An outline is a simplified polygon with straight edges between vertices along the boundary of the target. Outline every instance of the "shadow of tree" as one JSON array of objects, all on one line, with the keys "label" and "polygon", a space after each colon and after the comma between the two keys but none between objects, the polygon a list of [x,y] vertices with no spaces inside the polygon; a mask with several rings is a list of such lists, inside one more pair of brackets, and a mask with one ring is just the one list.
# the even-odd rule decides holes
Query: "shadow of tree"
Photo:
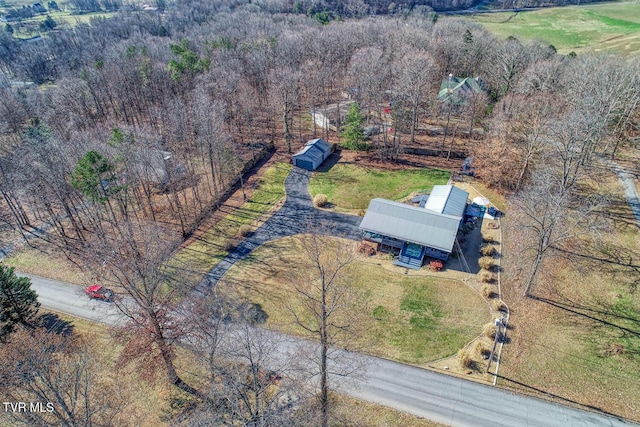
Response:
[{"label": "shadow of tree", "polygon": [[38,317],[38,324],[44,328],[48,332],[56,333],[56,334],[64,336],[69,336],[73,334],[74,330],[74,325],[66,320],[62,319],[56,314],[51,313],[47,313],[42,315]]}]

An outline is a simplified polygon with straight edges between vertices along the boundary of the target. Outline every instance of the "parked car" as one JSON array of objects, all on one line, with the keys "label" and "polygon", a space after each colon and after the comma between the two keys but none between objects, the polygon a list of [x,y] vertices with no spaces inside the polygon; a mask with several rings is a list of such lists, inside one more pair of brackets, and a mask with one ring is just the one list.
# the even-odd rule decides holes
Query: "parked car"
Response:
[{"label": "parked car", "polygon": [[92,285],[86,288],[85,292],[89,297],[91,299],[98,299],[103,300],[107,302],[112,302],[114,295],[113,291],[107,288],[100,285]]}]

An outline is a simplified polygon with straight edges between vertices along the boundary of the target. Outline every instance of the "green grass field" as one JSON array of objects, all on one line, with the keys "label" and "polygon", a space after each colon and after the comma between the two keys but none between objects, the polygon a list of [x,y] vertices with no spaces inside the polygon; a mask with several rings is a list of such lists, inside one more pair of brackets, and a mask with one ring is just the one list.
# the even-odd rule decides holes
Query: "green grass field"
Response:
[{"label": "green grass field", "polygon": [[446,184],[450,176],[449,171],[434,169],[418,169],[395,171],[385,171],[380,169],[366,168],[348,164],[336,164],[328,172],[315,172],[310,180],[309,189],[312,196],[319,194],[325,194],[328,198],[329,203],[341,209],[366,209],[372,198],[380,197],[395,200],[403,199],[413,192],[429,192],[435,184]]},{"label": "green grass field", "polygon": [[580,6],[546,8],[541,10],[515,13],[509,12],[480,14],[467,18],[483,25],[490,31],[502,37],[514,36],[522,40],[541,40],[556,47],[559,53],[566,54],[572,51],[578,53],[590,50],[611,52],[628,55],[638,55],[640,51],[640,5],[636,2],[621,2],[619,3],[589,4]]}]

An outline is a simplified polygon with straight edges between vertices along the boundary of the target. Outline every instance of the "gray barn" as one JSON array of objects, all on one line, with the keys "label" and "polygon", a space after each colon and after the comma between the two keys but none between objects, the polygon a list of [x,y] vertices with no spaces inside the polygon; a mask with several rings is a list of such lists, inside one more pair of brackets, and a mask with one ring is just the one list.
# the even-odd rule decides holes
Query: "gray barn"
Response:
[{"label": "gray barn", "polygon": [[322,139],[318,138],[307,142],[302,150],[293,155],[293,165],[308,170],[316,170],[331,154],[331,148],[330,144]]}]

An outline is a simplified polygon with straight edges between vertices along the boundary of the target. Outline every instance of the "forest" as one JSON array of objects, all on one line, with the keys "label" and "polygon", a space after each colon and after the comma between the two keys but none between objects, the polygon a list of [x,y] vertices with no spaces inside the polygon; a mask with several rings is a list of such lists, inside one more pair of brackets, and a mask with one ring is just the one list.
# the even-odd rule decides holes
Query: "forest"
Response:
[{"label": "forest", "polygon": [[[42,240],[78,264],[101,271],[106,269],[136,300],[138,325],[155,327],[150,339],[173,385],[210,405],[212,400],[180,378],[173,367],[169,318],[157,305],[174,303],[175,294],[160,301],[165,279],[156,273],[169,257],[223,201],[244,173],[274,151],[291,153],[315,136],[340,144],[340,133],[322,129],[312,122],[309,114],[343,102],[346,90],[364,112],[390,111],[387,118],[371,113],[367,118],[373,126],[395,129],[371,137],[366,149],[379,162],[398,162],[407,149],[424,148],[447,160],[453,151],[474,157],[476,176],[488,186],[509,196],[523,228],[521,249],[528,254],[521,276],[521,290],[528,294],[551,252],[595,224],[609,200],[587,190],[589,177],[602,159],[615,159],[622,150],[638,148],[640,79],[638,61],[602,53],[563,56],[543,42],[523,43],[516,38],[498,39],[475,23],[420,13],[323,20],[321,5],[262,0],[253,2],[188,0],[159,10],[121,10],[115,17],[51,31],[41,39],[23,42],[2,31],[0,40],[0,229],[5,236],[25,237],[34,246]],[[437,99],[441,84],[450,76],[480,78],[484,90],[455,103]],[[340,3],[353,17],[363,16],[370,6],[360,0]],[[426,138],[428,125],[441,128],[436,138]],[[140,348],[130,342],[127,348],[140,357]],[[292,13],[296,7],[313,13]]]}]

